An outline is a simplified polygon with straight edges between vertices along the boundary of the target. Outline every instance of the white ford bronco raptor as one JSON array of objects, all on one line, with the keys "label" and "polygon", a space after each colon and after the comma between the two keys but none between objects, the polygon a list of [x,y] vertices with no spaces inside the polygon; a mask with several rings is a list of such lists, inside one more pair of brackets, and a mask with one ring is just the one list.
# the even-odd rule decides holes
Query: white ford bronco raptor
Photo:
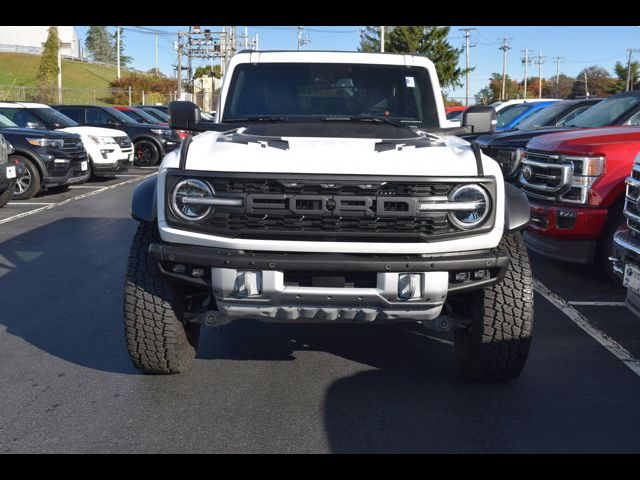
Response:
[{"label": "white ford bronco raptor", "polygon": [[470,107],[463,116],[462,127],[452,128],[445,118],[444,104],[434,64],[423,56],[337,52],[246,52],[234,56],[224,77],[214,122],[203,120],[197,107],[189,102],[171,102],[171,128],[205,133],[186,138],[179,150],[166,154],[157,176],[139,184],[133,194],[132,215],[139,223],[129,256],[124,299],[125,332],[129,354],[136,368],[146,373],[175,373],[187,370],[196,354],[200,326],[219,326],[242,317],[278,322],[418,323],[432,329],[453,330],[457,362],[463,375],[472,379],[509,381],[521,372],[529,352],[533,318],[533,295],[530,265],[520,232],[530,220],[527,199],[518,189],[504,182],[499,165],[475,146],[455,136],[462,133],[490,133],[495,127],[495,111],[489,107]]}]

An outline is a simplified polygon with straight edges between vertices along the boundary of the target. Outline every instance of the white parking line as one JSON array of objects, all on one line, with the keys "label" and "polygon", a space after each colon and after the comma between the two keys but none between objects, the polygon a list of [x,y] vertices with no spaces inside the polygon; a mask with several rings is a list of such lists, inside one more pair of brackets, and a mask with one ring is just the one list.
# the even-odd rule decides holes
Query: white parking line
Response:
[{"label": "white parking line", "polygon": [[98,190],[93,190],[83,194],[55,203],[45,204],[44,206],[16,215],[0,220],[0,225],[21,218],[28,216],[66,204],[70,202],[91,196],[102,192],[108,190],[114,189],[120,186],[135,182],[140,179],[148,178],[157,174],[155,172],[144,176],[137,176],[135,178],[102,188]]},{"label": "white parking line", "polygon": [[533,281],[534,289],[546,299],[564,313],[568,317],[579,327],[604,347],[637,375],[640,376],[640,361],[637,359],[621,345],[616,341],[591,323],[588,318],[570,305],[563,299],[551,291],[535,278]]},{"label": "white parking line", "polygon": [[26,206],[33,205],[50,205],[54,203],[55,202],[8,202],[7,205],[15,206],[28,205]]},{"label": "white parking line", "polygon": [[454,343],[448,340],[429,335],[424,333],[418,332],[414,330],[405,330],[406,332],[417,335],[426,337],[439,342],[444,343],[448,345],[454,345]]},{"label": "white parking line", "polygon": [[596,301],[568,301],[567,304],[575,306],[607,306],[622,307],[626,307],[626,304],[623,302],[618,302]]},{"label": "white parking line", "polygon": [[133,168],[138,169],[155,169],[153,170],[160,168],[156,166],[156,167],[151,166],[149,167],[140,166],[140,167],[137,166]]},{"label": "white parking line", "polygon": [[103,186],[101,185],[77,185],[73,186],[69,186],[68,188],[73,189],[92,189],[103,188]]},{"label": "white parking line", "polygon": [[115,175],[115,177],[141,177],[141,175],[129,174],[117,174],[119,175]]}]

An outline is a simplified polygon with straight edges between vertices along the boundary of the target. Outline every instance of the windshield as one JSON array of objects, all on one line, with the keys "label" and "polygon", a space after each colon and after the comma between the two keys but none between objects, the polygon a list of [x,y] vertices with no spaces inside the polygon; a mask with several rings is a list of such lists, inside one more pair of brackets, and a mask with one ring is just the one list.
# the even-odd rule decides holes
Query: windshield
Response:
[{"label": "windshield", "polygon": [[56,110],[52,108],[33,108],[28,110],[34,113],[34,114],[48,124],[53,126],[55,128],[62,128],[75,127],[80,125],[73,120]]},{"label": "windshield", "polygon": [[563,105],[559,103],[556,103],[533,113],[518,123],[516,128],[519,130],[525,130],[532,129],[543,126],[555,126],[560,118],[570,107],[570,105]]},{"label": "windshield", "polygon": [[6,117],[5,116],[0,114],[0,128],[14,128],[19,126],[15,124],[15,123],[11,121]]},{"label": "windshield", "polygon": [[531,108],[531,104],[516,104],[511,106],[506,107],[497,113],[497,128],[503,127],[511,122],[519,116]]},{"label": "windshield", "polygon": [[139,123],[115,108],[109,108],[109,112],[114,116],[121,122],[127,124],[132,124]]},{"label": "windshield", "polygon": [[142,111],[144,111],[144,112],[160,121],[164,122],[168,122],[169,116],[163,112],[154,108],[148,108]]},{"label": "windshield", "polygon": [[580,114],[565,125],[568,126],[582,128],[593,128],[611,125],[621,116],[640,105],[640,96],[630,96],[612,97],[604,100]]},{"label": "windshield", "polygon": [[424,68],[393,65],[341,64],[318,63],[265,63],[261,64],[240,64],[234,71],[230,86],[230,96],[226,102],[222,122],[249,117],[281,117],[287,120],[316,121],[328,118],[379,117],[405,123],[437,128],[439,124],[436,105],[428,73]]}]

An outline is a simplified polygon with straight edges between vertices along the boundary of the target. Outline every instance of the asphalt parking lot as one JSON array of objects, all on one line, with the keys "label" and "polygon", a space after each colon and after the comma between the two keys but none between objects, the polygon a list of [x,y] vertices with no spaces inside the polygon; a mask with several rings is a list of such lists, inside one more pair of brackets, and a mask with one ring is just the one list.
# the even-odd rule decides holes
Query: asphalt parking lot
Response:
[{"label": "asphalt parking lot", "polygon": [[266,325],[251,321],[236,322],[220,329],[203,329],[198,357],[190,373],[168,377],[140,375],[132,368],[126,352],[122,322],[122,293],[127,252],[137,223],[129,217],[131,192],[137,183],[154,169],[135,169],[111,179],[48,192],[25,202],[11,202],[0,214],[0,452],[484,452],[621,453],[640,452],[640,321],[623,306],[624,290],[608,281],[596,268],[556,263],[532,254],[536,286],[534,339],[529,361],[520,378],[508,384],[485,384],[463,381],[456,373],[450,335],[412,329],[398,330],[377,326],[336,326]]}]

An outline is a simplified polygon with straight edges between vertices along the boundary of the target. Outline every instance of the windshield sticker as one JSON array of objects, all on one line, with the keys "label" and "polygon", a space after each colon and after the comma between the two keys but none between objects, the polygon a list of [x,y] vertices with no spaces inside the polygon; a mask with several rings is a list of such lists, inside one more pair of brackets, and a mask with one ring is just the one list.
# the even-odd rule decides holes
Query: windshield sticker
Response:
[{"label": "windshield sticker", "polygon": [[409,88],[414,88],[415,86],[415,78],[413,77],[405,77],[406,82],[406,86]]}]

